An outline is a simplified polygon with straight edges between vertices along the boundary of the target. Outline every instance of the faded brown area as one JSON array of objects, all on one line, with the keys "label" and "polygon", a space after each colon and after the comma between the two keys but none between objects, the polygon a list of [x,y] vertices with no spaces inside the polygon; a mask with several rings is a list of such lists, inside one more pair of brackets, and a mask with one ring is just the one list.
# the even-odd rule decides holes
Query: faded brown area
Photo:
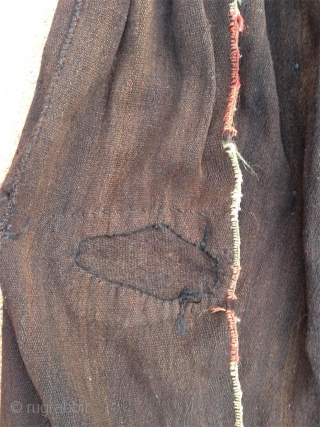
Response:
[{"label": "faded brown area", "polygon": [[[57,2],[57,0],[35,0],[28,2],[18,0],[12,3],[6,2],[0,17],[0,49],[2,53],[2,57],[7,59],[1,64],[0,75],[0,124],[1,132],[0,149],[1,153],[0,160],[0,185],[8,171],[18,144],[21,134],[33,97],[40,66],[43,49],[51,24]],[[2,333],[3,299],[0,289],[0,377],[2,368]],[[12,33],[12,27],[19,28],[18,32]]]}]

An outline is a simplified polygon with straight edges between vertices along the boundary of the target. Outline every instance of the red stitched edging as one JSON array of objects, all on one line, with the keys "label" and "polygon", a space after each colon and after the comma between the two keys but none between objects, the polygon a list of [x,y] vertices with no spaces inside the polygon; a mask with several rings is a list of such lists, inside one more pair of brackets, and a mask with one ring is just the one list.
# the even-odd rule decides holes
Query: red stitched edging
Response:
[{"label": "red stitched edging", "polygon": [[237,135],[237,131],[234,126],[234,117],[240,88],[239,65],[240,61],[239,38],[239,34],[243,31],[244,27],[244,21],[241,15],[238,11],[230,11],[229,16],[230,24],[229,22],[230,38],[230,48],[231,70],[231,82],[230,89],[224,122],[223,134],[230,134],[232,137]]}]

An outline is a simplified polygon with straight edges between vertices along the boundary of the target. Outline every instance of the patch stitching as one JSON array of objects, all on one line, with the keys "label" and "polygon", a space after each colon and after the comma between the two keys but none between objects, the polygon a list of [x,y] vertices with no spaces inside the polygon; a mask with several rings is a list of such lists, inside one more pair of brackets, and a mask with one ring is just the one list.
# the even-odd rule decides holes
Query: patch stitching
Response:
[{"label": "patch stitching", "polygon": [[[105,237],[107,235],[97,235],[99,236],[86,237],[79,242],[76,248],[72,253],[73,262],[74,262],[73,266],[91,276],[92,279],[97,279],[101,282],[105,283],[108,285],[115,285],[116,288],[121,287],[131,290],[135,293],[137,293],[147,298],[154,298],[154,302],[172,302],[179,299],[181,297],[181,293],[178,295],[171,298],[160,298],[155,296],[155,295],[140,288],[122,283],[109,280],[107,278],[101,277],[96,274],[92,274],[89,270],[83,267],[77,262],[77,258],[80,253],[80,247],[82,243],[89,239],[92,240]],[[208,252],[201,249],[201,246],[191,242],[184,238],[173,230],[170,226],[163,223],[159,225],[154,224],[132,232],[126,233],[114,233],[110,238],[119,236],[123,236],[123,237],[153,229],[160,229],[164,227],[171,231],[173,234],[184,242],[198,249],[202,254],[204,253],[213,263],[213,267],[215,275],[212,286],[217,288],[221,281],[221,273],[222,273],[218,258],[214,257]],[[204,296],[214,296],[214,293],[204,292]]]},{"label": "patch stitching", "polygon": [[[64,218],[71,217],[77,219],[80,217],[97,216],[95,215],[103,214],[108,215],[114,213],[119,214],[123,214],[130,213],[128,214],[141,213],[147,213],[147,210],[142,209],[138,210],[114,210],[116,211],[108,210],[102,210],[97,209],[92,211],[86,212],[77,212],[62,214],[60,213],[51,215],[52,218]],[[169,208],[168,211],[186,215],[190,214],[197,216],[201,216],[209,219],[210,215],[203,212],[196,212],[192,210],[185,210],[178,207]],[[163,209],[158,209],[154,212],[159,214],[163,213]]]}]

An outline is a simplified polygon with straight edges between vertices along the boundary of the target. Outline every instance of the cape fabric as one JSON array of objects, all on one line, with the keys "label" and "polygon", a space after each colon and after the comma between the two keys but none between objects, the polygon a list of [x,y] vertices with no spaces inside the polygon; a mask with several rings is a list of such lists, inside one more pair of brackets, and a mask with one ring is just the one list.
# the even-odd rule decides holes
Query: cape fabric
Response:
[{"label": "cape fabric", "polygon": [[[244,23],[239,36],[230,27],[229,0],[60,0],[43,54],[35,96],[11,167],[0,193],[1,240],[0,280],[4,298],[1,421],[2,427],[206,427],[244,426],[249,427],[315,427],[320,425],[320,53],[320,6],[318,0],[243,0],[239,7]],[[231,217],[235,183],[235,168],[223,146],[224,119],[238,64],[240,89],[235,108],[237,160],[243,174],[241,209],[237,221]],[[226,311],[235,312],[238,380],[241,387],[237,393],[230,369],[230,323]],[[241,269],[231,307],[227,299],[233,277],[235,238],[234,229],[238,223],[241,242]]]}]

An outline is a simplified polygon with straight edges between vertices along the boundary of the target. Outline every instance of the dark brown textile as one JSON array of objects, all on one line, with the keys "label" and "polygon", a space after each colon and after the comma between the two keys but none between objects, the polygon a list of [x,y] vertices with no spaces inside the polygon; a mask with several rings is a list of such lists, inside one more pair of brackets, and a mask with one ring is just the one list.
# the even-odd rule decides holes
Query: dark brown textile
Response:
[{"label": "dark brown textile", "polygon": [[[4,307],[1,427],[57,426],[62,427],[225,427],[234,425],[233,391],[229,372],[230,344],[225,312],[226,296],[231,277],[233,239],[230,224],[230,196],[234,183],[233,169],[222,145],[222,131],[230,84],[229,0],[60,0],[46,46],[36,92],[13,163],[2,187],[0,208],[2,241],[1,246],[0,280],[5,300]],[[240,70],[241,88],[236,117],[238,150],[258,175],[249,174],[241,163],[244,181],[240,217],[241,251],[241,272],[236,291],[240,357],[239,372],[245,427],[320,427],[320,132],[319,39],[320,9],[319,0],[243,0],[240,9],[246,25],[240,40],[241,57]]]}]

